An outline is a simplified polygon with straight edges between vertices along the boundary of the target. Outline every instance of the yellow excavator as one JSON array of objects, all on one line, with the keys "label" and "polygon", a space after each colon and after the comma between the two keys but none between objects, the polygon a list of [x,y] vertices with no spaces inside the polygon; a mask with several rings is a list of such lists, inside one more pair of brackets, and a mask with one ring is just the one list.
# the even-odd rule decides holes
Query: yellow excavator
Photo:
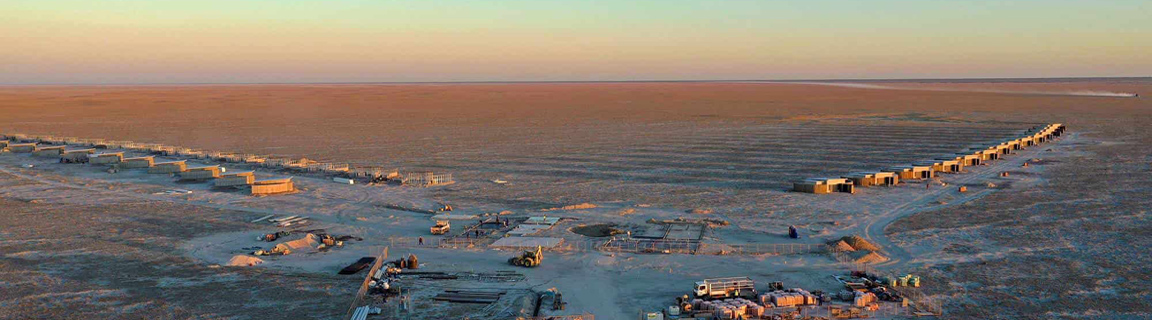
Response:
[{"label": "yellow excavator", "polygon": [[538,266],[542,261],[542,246],[538,246],[534,251],[525,251],[519,256],[513,257],[508,260],[511,265],[518,266],[529,267],[529,268]]}]

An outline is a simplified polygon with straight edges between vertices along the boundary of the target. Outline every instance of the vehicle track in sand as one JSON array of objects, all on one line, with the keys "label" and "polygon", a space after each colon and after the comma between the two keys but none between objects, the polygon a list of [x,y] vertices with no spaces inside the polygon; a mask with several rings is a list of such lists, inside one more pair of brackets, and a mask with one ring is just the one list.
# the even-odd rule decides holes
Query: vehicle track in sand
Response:
[{"label": "vehicle track in sand", "polygon": [[294,214],[299,215],[305,213],[291,213],[280,210],[275,210],[254,208],[223,204],[194,201],[167,196],[161,196],[137,193],[129,191],[111,190],[88,186],[83,186],[65,183],[26,174],[19,172],[0,166],[0,172],[31,181],[52,186],[63,188],[79,189],[104,194],[123,196],[139,199],[168,202],[187,205],[213,208],[218,209],[263,214],[281,214],[290,215]]},{"label": "vehicle track in sand", "polygon": [[[901,269],[906,268],[912,258],[907,251],[893,243],[885,233],[886,228],[897,220],[921,212],[936,210],[969,202],[980,198],[995,191],[994,189],[986,189],[975,192],[965,193],[958,193],[957,187],[965,184],[989,181],[1000,173],[1016,168],[1020,168],[1023,164],[1045,152],[1051,144],[1076,139],[1080,135],[1072,133],[1052,142],[1017,151],[1005,159],[993,160],[990,165],[981,166],[974,170],[959,174],[949,175],[942,179],[948,186],[937,187],[914,199],[897,206],[880,215],[863,227],[862,236],[869,241],[881,247],[883,252],[891,259],[875,266],[890,269]],[[946,195],[958,196],[944,204],[932,205]]]}]

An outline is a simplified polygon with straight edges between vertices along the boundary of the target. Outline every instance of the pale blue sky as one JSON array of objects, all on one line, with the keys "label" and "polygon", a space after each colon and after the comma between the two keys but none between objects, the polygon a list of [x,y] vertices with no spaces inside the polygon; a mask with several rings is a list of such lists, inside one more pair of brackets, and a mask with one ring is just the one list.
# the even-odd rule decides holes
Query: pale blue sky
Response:
[{"label": "pale blue sky", "polygon": [[7,0],[0,3],[0,84],[66,83],[190,83],[267,82],[626,80],[1016,77],[1119,76],[1152,76],[1152,1],[858,1],[840,0],[790,1],[392,1],[133,1]]}]

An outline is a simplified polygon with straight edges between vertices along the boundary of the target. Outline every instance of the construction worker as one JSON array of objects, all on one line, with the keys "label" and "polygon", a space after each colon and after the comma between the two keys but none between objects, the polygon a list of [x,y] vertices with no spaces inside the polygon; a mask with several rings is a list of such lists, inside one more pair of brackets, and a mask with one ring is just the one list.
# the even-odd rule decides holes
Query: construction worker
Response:
[{"label": "construction worker", "polygon": [[421,247],[424,243],[424,241],[423,237],[418,237],[418,243]]}]

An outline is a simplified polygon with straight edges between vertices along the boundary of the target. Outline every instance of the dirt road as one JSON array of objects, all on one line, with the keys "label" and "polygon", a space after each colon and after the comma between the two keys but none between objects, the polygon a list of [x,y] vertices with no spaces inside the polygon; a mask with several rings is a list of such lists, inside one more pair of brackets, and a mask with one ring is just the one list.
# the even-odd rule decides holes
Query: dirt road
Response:
[{"label": "dirt road", "polygon": [[[941,176],[941,180],[946,182],[948,186],[937,186],[927,191],[922,195],[909,202],[904,203],[878,216],[872,221],[865,225],[861,233],[864,238],[880,246],[891,260],[876,265],[883,268],[898,270],[906,269],[907,264],[912,260],[911,255],[905,250],[894,244],[885,233],[887,226],[899,219],[920,212],[928,211],[961,204],[975,200],[995,191],[994,189],[987,189],[965,193],[960,193],[957,188],[962,185],[988,181],[996,177],[999,173],[1018,168],[1031,159],[1040,157],[1050,144],[1045,144],[1018,151],[1005,158],[991,161],[989,165],[974,168],[966,167],[967,172],[959,174]],[[1071,133],[1051,143],[1058,143],[1079,138],[1077,133]],[[946,195],[956,197],[943,204],[938,203]]]}]

